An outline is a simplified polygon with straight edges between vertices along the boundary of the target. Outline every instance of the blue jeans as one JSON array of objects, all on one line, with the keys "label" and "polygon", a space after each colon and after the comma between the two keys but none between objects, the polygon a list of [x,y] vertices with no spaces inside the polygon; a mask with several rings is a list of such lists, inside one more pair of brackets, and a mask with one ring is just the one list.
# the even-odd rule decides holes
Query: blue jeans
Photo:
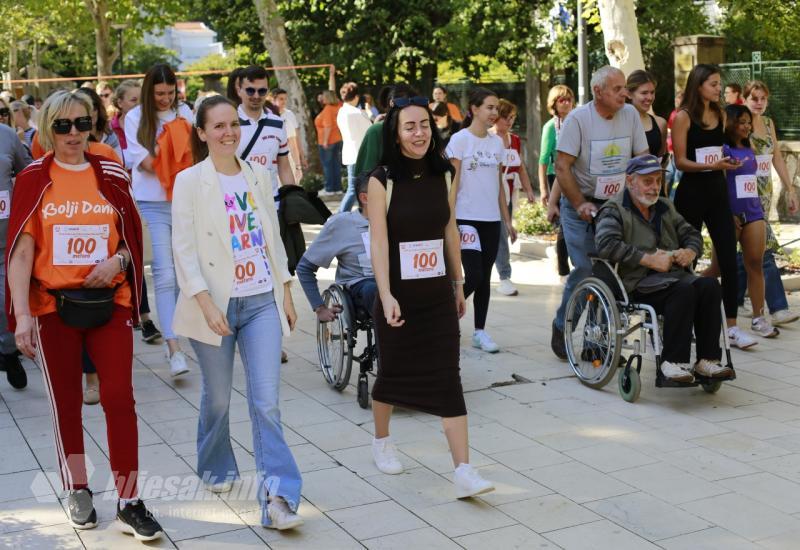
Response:
[{"label": "blue jeans", "polygon": [[356,307],[362,307],[372,316],[376,297],[377,295],[377,285],[375,279],[365,279],[348,286],[349,293]]},{"label": "blue jeans", "polygon": [[[786,310],[790,307],[786,298],[785,291],[775,259],[772,250],[766,249],[763,260],[763,272],[765,283],[765,300],[770,313],[774,314],[779,311]],[[747,278],[743,260],[742,254],[740,251],[737,256],[738,292],[738,304],[742,306],[747,288]]]},{"label": "blue jeans", "polygon": [[226,315],[232,334],[223,338],[220,347],[190,340],[196,353],[202,374],[202,388],[197,440],[198,458],[197,473],[205,482],[211,484],[240,478],[230,440],[229,415],[235,348],[237,343],[246,375],[247,395],[259,485],[258,497],[262,507],[262,524],[269,525],[267,510],[267,495],[278,496],[285,500],[292,511],[296,511],[299,504],[302,482],[299,470],[285,439],[280,420],[279,401],[281,338],[281,324],[273,293],[269,292],[253,296],[230,299]]},{"label": "blue jeans", "polygon": [[320,159],[322,165],[324,176],[324,190],[330,192],[342,192],[341,179],[341,155],[343,142],[339,142],[331,145],[327,148],[324,148],[320,145],[318,146]]},{"label": "blue jeans", "polygon": [[155,290],[156,307],[163,337],[167,340],[178,339],[172,328],[173,320],[179,289],[177,283],[172,252],[172,228],[171,203],[167,201],[138,201],[137,204],[140,212],[147,224],[151,236],[153,258],[152,263],[152,271]]},{"label": "blue jeans", "polygon": [[356,181],[355,164],[346,165],[347,175],[347,189],[341,203],[339,212],[349,212],[357,201],[356,190]]},{"label": "blue jeans", "polygon": [[666,168],[665,176],[666,186],[666,192],[670,200],[674,200],[675,192],[676,188],[682,177],[683,172],[677,168],[673,154],[671,154],[669,162]]},{"label": "blue jeans", "polygon": [[581,219],[567,198],[562,196],[560,200],[560,221],[570,260],[574,266],[567,279],[564,289],[561,303],[556,314],[555,324],[560,330],[564,329],[565,312],[567,303],[576,286],[584,279],[591,274],[592,264],[588,254],[596,254],[594,228],[588,223]]},{"label": "blue jeans", "polygon": [[[510,255],[509,238],[507,230],[504,223],[501,223],[500,228],[500,238],[497,256],[495,260],[495,266],[498,272],[500,279],[502,280],[511,278],[512,270],[510,263]],[[510,202],[508,208],[509,213],[511,216],[513,206]]]}]

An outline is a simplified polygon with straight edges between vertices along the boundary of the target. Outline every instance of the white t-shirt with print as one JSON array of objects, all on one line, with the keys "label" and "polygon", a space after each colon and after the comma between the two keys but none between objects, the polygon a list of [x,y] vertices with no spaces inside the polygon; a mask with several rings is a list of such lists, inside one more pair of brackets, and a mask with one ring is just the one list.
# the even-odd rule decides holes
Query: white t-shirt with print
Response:
[{"label": "white t-shirt with print", "polygon": [[292,138],[297,136],[297,131],[299,127],[297,119],[295,114],[289,109],[285,109],[281,115],[285,123],[285,127],[286,133],[288,138]]},{"label": "white t-shirt with print", "polygon": [[467,128],[456,132],[451,138],[446,150],[447,158],[461,160],[459,188],[456,203],[456,217],[461,220],[486,221],[498,221],[502,219],[499,207],[499,189],[500,176],[499,169],[504,157],[504,144],[498,136],[490,134],[482,138],[478,138]]},{"label": "white t-shirt with print", "polygon": [[231,297],[242,297],[251,296],[271,291],[273,286],[269,260],[266,252],[263,228],[259,219],[255,212],[255,200],[251,195],[247,182],[241,173],[231,177],[217,172],[228,218],[235,269]]},{"label": "white t-shirt with print", "polygon": [[272,183],[273,195],[277,197],[280,184],[277,173],[278,165],[278,157],[289,155],[288,140],[283,119],[266,110],[258,120],[250,119],[240,104],[238,110],[241,126],[241,136],[239,145],[237,149],[237,155],[241,157],[257,130],[259,122],[263,120],[264,125],[254,145],[243,160],[249,161],[255,170],[259,166],[266,170]]}]

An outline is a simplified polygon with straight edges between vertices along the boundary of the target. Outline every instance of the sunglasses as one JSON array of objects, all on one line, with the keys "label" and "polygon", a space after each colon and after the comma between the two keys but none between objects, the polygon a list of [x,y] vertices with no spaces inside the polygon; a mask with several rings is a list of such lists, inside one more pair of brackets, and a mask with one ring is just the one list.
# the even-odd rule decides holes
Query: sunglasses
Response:
[{"label": "sunglasses", "polygon": [[557,102],[560,103],[572,103],[573,101],[573,99],[571,97],[563,96],[559,98],[558,98]]},{"label": "sunglasses", "polygon": [[55,134],[65,135],[70,133],[73,124],[78,132],[86,132],[92,130],[92,120],[90,116],[83,116],[73,119],[75,120],[65,119],[57,119],[52,123],[52,128]]},{"label": "sunglasses", "polygon": [[267,95],[268,91],[268,88],[258,88],[258,89],[251,87],[246,87],[244,90],[248,96],[253,96],[257,93],[259,97],[263,97]]},{"label": "sunglasses", "polygon": [[10,109],[8,108],[0,108],[0,116],[9,116],[10,114]]},{"label": "sunglasses", "polygon": [[112,94],[110,93],[103,93],[99,95],[101,96],[100,97],[105,99],[111,97]]},{"label": "sunglasses", "polygon": [[409,98],[401,97],[392,99],[391,102],[392,107],[398,108],[402,109],[410,105],[417,106],[428,107],[429,103],[428,98],[420,96],[415,96]]}]

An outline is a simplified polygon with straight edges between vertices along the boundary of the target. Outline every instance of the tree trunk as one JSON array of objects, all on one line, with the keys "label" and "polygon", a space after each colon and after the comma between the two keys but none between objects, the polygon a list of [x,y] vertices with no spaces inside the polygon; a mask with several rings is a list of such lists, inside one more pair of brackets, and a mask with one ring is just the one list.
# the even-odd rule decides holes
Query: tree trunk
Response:
[{"label": "tree trunk", "polygon": [[634,4],[634,0],[598,0],[598,5],[604,39],[605,52],[611,66],[618,68],[627,76],[633,71],[645,68],[642,55]]},{"label": "tree trunk", "polygon": [[98,78],[107,75],[113,75],[113,64],[118,56],[115,46],[116,42],[112,40],[110,23],[107,16],[109,10],[107,0],[84,0],[84,3],[94,22],[95,34],[97,74]]},{"label": "tree trunk", "polygon": [[542,123],[541,108],[541,76],[534,71],[535,59],[533,55],[529,55],[526,65],[526,79],[525,83],[526,99],[526,154],[523,159],[530,178],[534,185],[534,189],[539,189],[534,182],[538,182],[538,163]]},{"label": "tree trunk", "polygon": [[[290,109],[295,113],[298,120],[299,141],[309,162],[311,171],[321,171],[318,152],[316,147],[311,147],[310,143],[316,144],[316,131],[314,123],[309,114],[305,93],[295,69],[275,71],[280,88],[287,89]],[[294,65],[285,30],[284,21],[277,8],[275,0],[253,0],[264,35],[264,43],[273,66],[290,66]]]}]

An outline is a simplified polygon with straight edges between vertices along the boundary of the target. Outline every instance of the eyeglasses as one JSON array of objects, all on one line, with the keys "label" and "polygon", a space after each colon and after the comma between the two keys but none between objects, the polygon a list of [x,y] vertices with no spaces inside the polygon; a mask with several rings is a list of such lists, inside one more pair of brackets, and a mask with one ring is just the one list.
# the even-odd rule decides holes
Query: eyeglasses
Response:
[{"label": "eyeglasses", "polygon": [[10,116],[10,109],[8,108],[0,108],[0,116]]},{"label": "eyeglasses", "polygon": [[67,119],[57,119],[53,122],[52,127],[54,133],[62,135],[69,134],[73,126],[73,124],[78,132],[86,132],[92,130],[92,120],[90,116],[81,116],[83,117],[78,117],[73,120]]},{"label": "eyeglasses", "polygon": [[263,97],[267,95],[268,91],[268,88],[258,88],[258,89],[251,87],[246,87],[245,90],[244,88],[245,92],[248,96],[253,96],[257,93],[259,97]]},{"label": "eyeglasses", "polygon": [[408,98],[404,97],[393,98],[391,101],[391,106],[393,107],[402,109],[410,105],[428,107],[429,103],[428,98],[420,96],[416,96]]}]

